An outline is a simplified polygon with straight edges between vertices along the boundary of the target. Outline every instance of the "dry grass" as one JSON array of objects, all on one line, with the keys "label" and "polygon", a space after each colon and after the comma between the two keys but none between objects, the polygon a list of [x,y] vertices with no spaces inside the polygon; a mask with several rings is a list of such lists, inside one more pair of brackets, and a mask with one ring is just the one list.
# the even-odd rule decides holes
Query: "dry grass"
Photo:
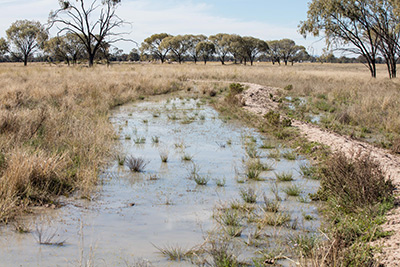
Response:
[{"label": "dry grass", "polygon": [[136,99],[140,96],[164,93],[181,88],[177,79],[153,79],[160,74],[135,72],[136,66],[109,68],[99,66],[94,69],[57,67],[33,63],[29,68],[23,68],[18,64],[0,64],[0,145],[1,149],[0,172],[0,220],[4,221],[15,214],[19,207],[40,204],[55,200],[58,195],[79,191],[84,196],[89,196],[97,180],[99,167],[105,163],[115,145],[113,128],[108,119],[108,113],[111,108]]},{"label": "dry grass", "polygon": [[[0,65],[0,220],[6,220],[16,211],[16,207],[53,201],[56,196],[78,191],[84,196],[88,196],[96,183],[99,168],[109,156],[115,144],[112,137],[116,136],[108,119],[108,112],[114,107],[150,95],[161,94],[179,90],[202,93],[203,88],[212,89],[219,94],[225,92],[230,82],[250,82],[283,88],[289,84],[293,85],[292,90],[283,92],[296,96],[310,96],[325,95],[326,101],[335,107],[338,112],[345,112],[350,121],[378,131],[390,142],[400,134],[400,120],[398,80],[387,80],[385,66],[378,66],[378,79],[371,79],[366,68],[361,65],[301,64],[284,67],[262,63],[252,66],[209,64],[166,64],[162,65],[142,64],[122,64],[109,67],[97,66],[93,69],[80,66],[74,67],[34,64],[23,68],[21,64],[11,64],[5,63]],[[210,81],[229,81],[229,83],[214,83]],[[207,82],[193,82],[193,80],[201,80]]]}]

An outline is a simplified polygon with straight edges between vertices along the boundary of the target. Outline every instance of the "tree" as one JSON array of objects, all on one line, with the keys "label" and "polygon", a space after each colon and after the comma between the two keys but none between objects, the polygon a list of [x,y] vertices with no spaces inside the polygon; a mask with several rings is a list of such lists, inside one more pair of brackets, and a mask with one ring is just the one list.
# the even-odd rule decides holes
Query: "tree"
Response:
[{"label": "tree", "polygon": [[192,58],[195,64],[197,63],[199,56],[198,50],[195,48],[197,48],[197,44],[201,42],[206,40],[208,38],[204,35],[187,35],[187,37],[189,40],[189,46],[187,50],[188,55]]},{"label": "tree", "polygon": [[237,61],[241,61],[246,57],[245,52],[243,48],[243,41],[242,37],[238,35],[237,35],[234,34],[230,35],[228,39],[229,45],[228,49],[230,54],[234,57],[234,62],[236,65]]},{"label": "tree", "polygon": [[267,42],[268,46],[269,46],[268,55],[269,56],[271,60],[273,65],[277,62],[280,66],[281,54],[280,48],[281,50],[280,41],[278,40],[274,40],[272,41]]},{"label": "tree", "polygon": [[188,35],[178,35],[173,37],[171,36],[167,37],[162,40],[161,46],[164,50],[168,50],[172,52],[176,58],[180,65],[184,61],[184,57],[188,50],[190,46],[190,41],[191,41]]},{"label": "tree", "polygon": [[207,62],[210,58],[215,52],[215,47],[213,43],[208,41],[204,41],[197,44],[196,49],[198,52],[199,56],[203,59],[205,65]]},{"label": "tree", "polygon": [[292,62],[293,65],[294,60],[296,57],[297,53],[299,53],[303,48],[304,50],[306,49],[302,46],[300,46],[296,45],[294,41],[290,39],[283,39],[279,41],[278,40],[279,52],[280,57],[284,62],[286,66],[288,62]]},{"label": "tree", "polygon": [[264,41],[257,38],[251,37],[244,37],[242,38],[243,42],[243,50],[245,54],[250,61],[252,66],[255,59],[260,53],[269,51],[268,50],[268,44]]},{"label": "tree", "polygon": [[292,66],[294,63],[295,62],[300,62],[306,60],[307,60],[311,57],[310,56],[306,50],[307,49],[303,46],[298,46],[297,44],[296,49],[296,53],[294,53],[289,59],[289,63],[290,61]]},{"label": "tree", "polygon": [[[87,4],[85,0],[59,0],[60,5],[60,9],[50,13],[49,19],[50,27],[57,24],[58,30],[58,34],[64,33],[69,33],[74,35],[83,43],[88,59],[89,67],[93,66],[94,61],[96,54],[101,48],[104,41],[110,44],[114,43],[118,41],[125,40],[122,36],[125,33],[115,32],[116,29],[122,26],[126,23],[116,14],[116,10],[121,0],[102,0],[100,4],[95,0]],[[92,20],[97,15],[99,16],[96,20]]]},{"label": "tree", "polygon": [[133,48],[129,54],[128,56],[128,60],[131,61],[138,61],[140,60],[140,56],[139,51],[135,48]]},{"label": "tree", "polygon": [[52,59],[50,60],[61,61],[66,61],[69,66],[70,64],[70,59],[66,51],[66,49],[64,39],[62,36],[57,36],[52,38],[47,41],[46,42],[44,46],[44,52]]},{"label": "tree", "polygon": [[166,33],[161,33],[159,34],[154,34],[151,36],[145,39],[141,46],[140,51],[141,49],[142,54],[149,53],[155,58],[161,60],[161,63],[164,63],[166,59],[167,55],[170,50],[170,48],[161,46],[161,44],[164,38],[166,38],[172,36]]},{"label": "tree", "polygon": [[223,66],[225,63],[226,56],[229,54],[230,39],[230,35],[228,34],[218,33],[220,34],[210,36],[209,39],[214,45],[215,49],[215,52],[218,57]]},{"label": "tree", "polygon": [[75,35],[71,34],[67,34],[62,36],[56,36],[45,42],[44,50],[53,60],[60,61],[66,61],[69,66],[70,64],[71,60],[73,64],[76,64],[78,58],[83,58],[84,56],[83,51],[84,53],[84,47],[81,41],[77,39]]},{"label": "tree", "polygon": [[400,48],[399,44],[400,36],[400,30],[399,32],[400,19],[399,14],[400,8],[398,0],[380,0],[378,1],[369,1],[369,7],[367,10],[366,16],[363,16],[361,22],[365,24],[370,23],[373,25],[373,30],[378,37],[379,37],[378,48],[385,60],[390,78],[393,78],[397,76],[396,65],[398,60]]},{"label": "tree", "polygon": [[366,64],[370,71],[372,77],[376,77],[376,58],[378,51],[379,36],[374,31],[375,24],[370,20],[368,15],[370,6],[370,2],[375,0],[313,0],[309,5],[309,9],[307,15],[307,20],[301,22],[299,26],[301,34],[305,37],[309,34],[317,36],[323,31],[325,35],[328,48],[332,47],[351,52],[352,53],[361,55],[366,59]]},{"label": "tree", "polygon": [[0,38],[0,57],[1,57],[8,52],[9,49],[7,41],[3,38]]},{"label": "tree", "polygon": [[24,62],[24,66],[26,66],[29,58],[35,52],[39,49],[44,47],[43,46],[48,37],[48,34],[45,28],[37,21],[21,20],[17,20],[6,30],[7,37],[12,48],[11,53],[14,57]]}]

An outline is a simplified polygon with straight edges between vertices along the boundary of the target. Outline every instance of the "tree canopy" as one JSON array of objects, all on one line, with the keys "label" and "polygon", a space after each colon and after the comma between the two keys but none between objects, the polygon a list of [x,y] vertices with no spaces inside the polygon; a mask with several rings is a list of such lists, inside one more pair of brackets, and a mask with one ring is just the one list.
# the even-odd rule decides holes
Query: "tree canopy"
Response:
[{"label": "tree canopy", "polygon": [[379,53],[385,57],[388,65],[389,77],[396,77],[396,64],[399,45],[399,0],[313,0],[309,5],[306,21],[302,21],[299,26],[300,32],[306,37],[308,33],[318,37],[322,32],[325,36],[328,47],[348,51],[354,54],[360,55],[364,58],[369,69],[372,77],[376,77],[376,58]]},{"label": "tree canopy", "polygon": [[159,34],[154,34],[151,36],[145,39],[143,43],[141,45],[141,50],[142,54],[149,53],[154,57],[161,60],[161,63],[164,63],[167,55],[170,50],[170,47],[161,45],[164,38],[166,38],[172,36],[166,33],[161,33]]},{"label": "tree canopy", "polygon": [[42,26],[40,22],[36,21],[24,20],[16,20],[6,31],[7,37],[9,41],[11,48],[10,53],[16,58],[23,61],[26,67],[29,57],[39,48],[43,48],[44,42],[48,39],[48,33],[46,29]]}]

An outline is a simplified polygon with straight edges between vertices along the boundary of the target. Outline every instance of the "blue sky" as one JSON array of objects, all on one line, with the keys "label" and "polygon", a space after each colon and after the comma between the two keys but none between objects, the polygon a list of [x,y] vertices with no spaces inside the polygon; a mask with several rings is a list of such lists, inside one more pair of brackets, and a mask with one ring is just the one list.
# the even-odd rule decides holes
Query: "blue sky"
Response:
[{"label": "blue sky", "polygon": [[[302,36],[297,33],[297,27],[300,21],[305,19],[309,0],[282,0],[278,1],[268,0],[182,0],[123,0],[117,12],[123,19],[132,22],[132,28],[123,29],[132,32],[128,37],[140,43],[147,37],[154,33],[165,32],[175,35],[180,34],[202,34],[209,35],[221,32],[253,36],[265,40],[288,38],[295,40],[299,44],[303,45],[313,54],[321,54],[325,41],[309,37],[305,41]],[[33,19],[45,23],[50,11],[58,8],[58,0],[0,0],[0,36],[5,37],[5,31],[16,19]],[[117,43],[118,47],[122,48],[127,52],[133,47],[133,43]]]}]

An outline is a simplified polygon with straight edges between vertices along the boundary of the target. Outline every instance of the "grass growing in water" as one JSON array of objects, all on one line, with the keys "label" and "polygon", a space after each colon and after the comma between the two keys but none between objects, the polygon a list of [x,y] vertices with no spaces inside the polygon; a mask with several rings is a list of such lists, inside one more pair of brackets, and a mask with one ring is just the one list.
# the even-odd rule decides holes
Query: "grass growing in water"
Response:
[{"label": "grass growing in water", "polygon": [[146,138],[144,137],[137,137],[133,140],[135,144],[145,144],[146,140]]},{"label": "grass growing in water", "polygon": [[266,195],[264,193],[263,197],[264,201],[264,205],[263,210],[267,212],[271,212],[275,213],[279,211],[280,209],[280,202],[276,200],[272,200],[268,199]]},{"label": "grass growing in water", "polygon": [[316,175],[315,177],[316,168],[310,165],[311,164],[304,163],[299,166],[300,171],[299,171],[302,176],[306,178],[313,179],[318,179]]},{"label": "grass growing in water", "polygon": [[175,261],[182,261],[188,259],[193,253],[192,249],[187,250],[177,245],[175,246],[170,245],[162,247],[163,248],[153,245],[154,247],[158,249],[160,253],[168,258],[168,260]]},{"label": "grass growing in water", "polygon": [[289,186],[288,186],[284,189],[282,190],[289,196],[299,196],[301,192],[301,188],[296,185],[291,185]]},{"label": "grass growing in water", "polygon": [[188,179],[195,181],[197,185],[207,185],[210,179],[208,176],[200,175],[200,169],[197,165],[193,163],[191,169],[189,169],[189,172]]},{"label": "grass growing in water", "polygon": [[290,172],[283,172],[281,173],[275,173],[275,178],[276,176],[277,181],[284,182],[293,181],[293,174]]},{"label": "grass growing in water", "polygon": [[162,150],[164,151],[159,151],[159,155],[161,160],[163,163],[167,163],[168,161],[169,156],[169,152],[166,150]]},{"label": "grass growing in water", "polygon": [[245,201],[247,203],[256,203],[257,199],[257,195],[254,189],[253,188],[249,188],[245,189],[246,188],[241,188],[240,190],[240,194],[244,202]]},{"label": "grass growing in water", "polygon": [[128,158],[127,156],[125,163],[128,168],[133,172],[143,172],[149,161],[146,161],[144,158],[140,157],[129,156]]}]

